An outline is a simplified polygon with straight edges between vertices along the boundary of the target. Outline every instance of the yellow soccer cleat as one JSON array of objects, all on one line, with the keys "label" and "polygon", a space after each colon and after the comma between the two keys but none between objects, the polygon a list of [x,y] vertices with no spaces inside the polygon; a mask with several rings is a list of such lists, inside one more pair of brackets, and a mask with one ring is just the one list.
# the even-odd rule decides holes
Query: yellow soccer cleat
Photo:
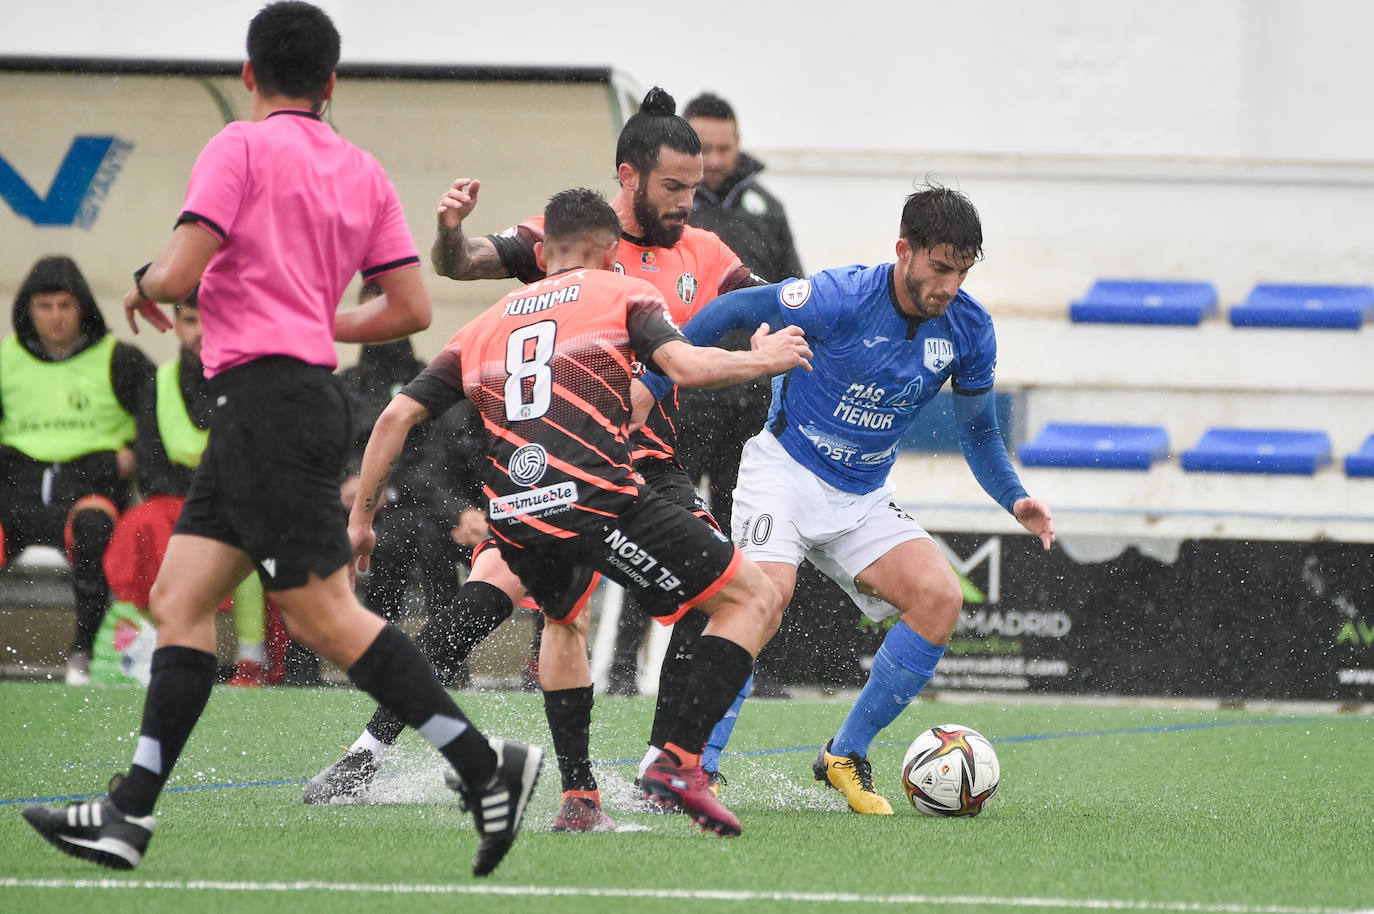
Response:
[{"label": "yellow soccer cleat", "polygon": [[830,753],[831,741],[827,741],[816,757],[813,766],[815,780],[825,783],[827,787],[837,789],[844,795],[852,810],[861,814],[876,815],[893,815],[893,808],[874,788],[870,764],[866,757],[853,752],[846,756],[837,756]]}]

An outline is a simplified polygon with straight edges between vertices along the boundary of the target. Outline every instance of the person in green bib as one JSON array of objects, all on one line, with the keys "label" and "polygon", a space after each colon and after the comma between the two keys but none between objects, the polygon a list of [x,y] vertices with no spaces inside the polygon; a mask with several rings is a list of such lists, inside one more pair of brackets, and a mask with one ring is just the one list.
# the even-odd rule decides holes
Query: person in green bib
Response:
[{"label": "person in green bib", "polygon": [[118,341],[109,331],[88,284],[72,258],[57,255],[39,258],[23,281],[13,302],[12,333],[0,341],[0,543],[0,565],[32,544],[63,548],[72,567],[77,619],[65,676],[67,684],[88,685],[92,645],[109,605],[109,590],[101,560],[120,511],[126,503],[136,463],[132,447],[139,390],[153,378],[154,365],[136,346]]},{"label": "person in green bib", "polygon": [[[104,567],[116,605],[105,625],[108,630],[113,617],[130,618],[133,611],[146,615],[150,601],[150,592],[197,465],[208,442],[212,402],[200,355],[202,335],[199,304],[194,293],[174,307],[173,330],[180,343],[177,356],[160,366],[140,395],[135,448],[139,488],[144,500],[121,515],[104,556]],[[238,637],[238,656],[230,685],[254,687],[268,683],[269,665],[264,646],[265,596],[257,576],[248,576],[220,608],[232,612]],[[97,639],[97,673],[115,681],[126,677],[125,670],[106,670],[101,639]],[[110,653],[117,648],[119,639],[116,634]]]}]

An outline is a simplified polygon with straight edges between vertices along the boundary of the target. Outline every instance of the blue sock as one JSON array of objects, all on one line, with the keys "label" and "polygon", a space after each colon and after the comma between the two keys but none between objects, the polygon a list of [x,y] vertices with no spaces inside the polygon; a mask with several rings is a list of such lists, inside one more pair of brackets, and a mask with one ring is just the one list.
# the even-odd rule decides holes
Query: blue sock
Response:
[{"label": "blue sock", "polygon": [[854,752],[866,757],[870,745],[878,733],[895,719],[920,692],[933,674],[946,646],[932,644],[900,620],[887,634],[875,657],[869,678],[833,741],[830,753],[842,756]]},{"label": "blue sock", "polygon": [[721,755],[731,736],[737,721],[739,712],[745,700],[751,692],[754,679],[752,672],[730,707],[720,721],[716,723],[702,751],[702,768],[707,771],[718,771]]}]

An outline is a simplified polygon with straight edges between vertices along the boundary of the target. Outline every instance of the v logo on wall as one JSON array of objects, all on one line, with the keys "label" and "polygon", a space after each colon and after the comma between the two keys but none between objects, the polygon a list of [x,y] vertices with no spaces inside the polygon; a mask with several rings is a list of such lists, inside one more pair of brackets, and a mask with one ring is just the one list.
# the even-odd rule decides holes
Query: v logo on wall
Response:
[{"label": "v logo on wall", "polygon": [[102,205],[134,145],[130,142],[114,136],[75,136],[45,195],[41,197],[0,153],[0,195],[16,214],[40,226],[73,226],[89,230],[95,223]]}]

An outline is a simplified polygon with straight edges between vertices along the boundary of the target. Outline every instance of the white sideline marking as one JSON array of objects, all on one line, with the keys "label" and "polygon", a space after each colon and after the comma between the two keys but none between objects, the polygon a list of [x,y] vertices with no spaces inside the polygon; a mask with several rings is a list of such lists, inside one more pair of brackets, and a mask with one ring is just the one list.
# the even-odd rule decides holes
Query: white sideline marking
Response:
[{"label": "white sideline marking", "polygon": [[0,888],[83,889],[127,889],[244,892],[325,892],[412,895],[446,895],[621,898],[757,902],[838,903],[954,906],[983,906],[1188,912],[1227,914],[1362,914],[1354,909],[1194,902],[1156,902],[1150,900],[914,894],[880,895],[842,893],[693,889],[585,888],[562,886],[513,886],[466,884],[378,884],[307,881],[285,882],[191,881],[23,879],[0,876]]}]

